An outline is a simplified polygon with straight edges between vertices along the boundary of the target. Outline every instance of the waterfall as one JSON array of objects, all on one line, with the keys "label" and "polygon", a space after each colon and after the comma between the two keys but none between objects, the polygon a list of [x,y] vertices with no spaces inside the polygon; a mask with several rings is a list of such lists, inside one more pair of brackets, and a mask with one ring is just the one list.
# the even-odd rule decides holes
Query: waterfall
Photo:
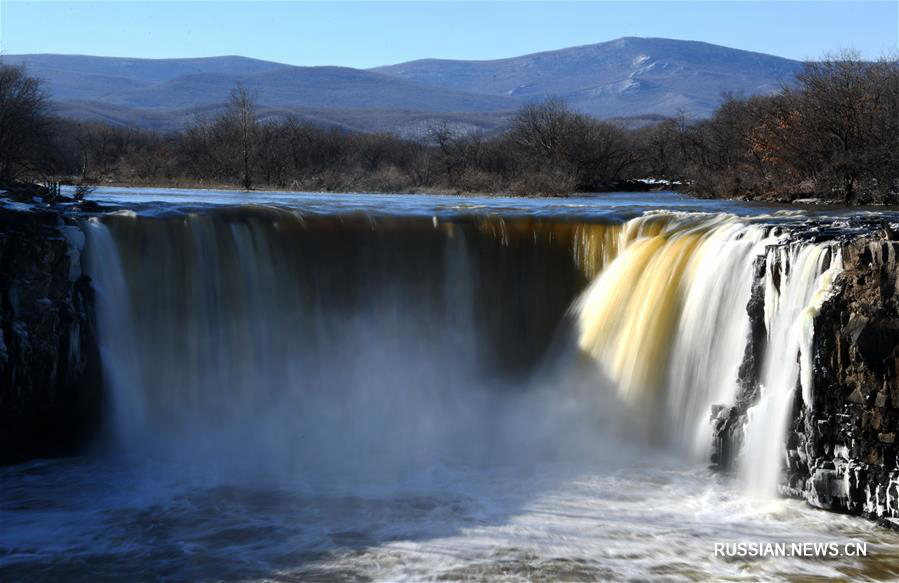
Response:
[{"label": "waterfall", "polygon": [[579,346],[594,357],[603,374],[612,379],[622,399],[664,424],[663,433],[701,457],[707,454],[709,430],[708,415],[712,404],[733,401],[737,388],[737,375],[748,333],[748,318],[745,308],[751,291],[754,259],[778,239],[765,226],[749,224],[727,215],[664,215],[649,215],[630,221],[622,231],[618,255],[597,278],[577,302]]},{"label": "waterfall", "polygon": [[97,318],[101,333],[98,339],[104,378],[107,386],[115,389],[135,386],[135,390],[114,390],[110,400],[113,410],[111,417],[115,433],[130,442],[145,431],[146,423],[143,396],[140,392],[142,358],[138,347],[131,316],[132,310],[124,266],[108,228],[95,218],[88,221],[86,227],[88,256],[86,264],[92,277],[97,300]]},{"label": "waterfall", "polygon": [[278,468],[294,476],[308,471],[383,474],[442,456],[473,456],[471,442],[480,444],[477,455],[488,455],[492,443],[505,436],[488,418],[509,408],[503,395],[521,389],[551,344],[585,275],[570,254],[583,229],[571,224],[535,225],[519,230],[501,222],[309,217],[286,210],[246,207],[161,216],[113,215],[87,221],[86,266],[97,292],[100,338],[114,442],[127,450],[187,457],[185,466],[208,462],[220,468],[240,463],[250,473]]},{"label": "waterfall", "polygon": [[738,374],[749,336],[749,319],[746,309],[753,288],[755,260],[766,258],[765,317],[768,341],[762,373],[762,398],[751,411],[741,473],[749,489],[773,491],[781,471],[786,430],[796,384],[801,385],[805,402],[810,402],[813,320],[841,266],[837,246],[790,240],[787,231],[725,215],[675,215],[670,213],[643,217],[629,221],[620,232],[616,255],[574,305],[578,318],[578,339],[581,349],[593,357],[602,376],[611,379],[621,399],[650,419],[658,438],[683,446],[700,460],[708,456],[711,428],[708,417],[713,404],[733,404],[739,391]]},{"label": "waterfall", "polygon": [[[765,261],[764,317],[768,340],[760,374],[761,400],[750,410],[741,474],[752,491],[772,491],[780,473],[786,428],[797,385],[806,404],[811,402],[813,320],[842,264],[837,245],[797,240],[785,226],[722,214],[651,212],[631,220],[589,223],[493,218],[450,220],[311,217],[277,208],[245,207],[149,217],[126,213],[87,220],[85,262],[97,292],[101,350],[117,440],[127,448],[150,445],[202,457],[252,457],[262,450],[280,466],[350,460],[352,465],[390,465],[389,459],[425,459],[446,448],[446,436],[459,431],[460,420],[497,410],[498,386],[527,391],[528,379],[573,314],[576,346],[595,363],[597,393],[609,387],[635,418],[642,419],[658,440],[674,444],[701,460],[709,454],[711,406],[734,404],[740,389],[738,376],[750,333],[749,303],[760,258]],[[488,443],[495,435],[468,436]]]},{"label": "waterfall", "polygon": [[832,244],[796,244],[771,249],[766,256],[765,301],[765,321],[768,340],[761,376],[761,395],[758,403],[749,411],[741,473],[748,490],[755,495],[766,496],[775,494],[784,458],[784,443],[797,385],[801,386],[803,400],[807,406],[811,404],[812,388],[811,383],[813,320],[829,291],[834,278],[843,268],[839,250]]},{"label": "waterfall", "polygon": [[711,405],[733,402],[738,389],[737,379],[749,332],[749,319],[745,308],[749,300],[753,281],[753,268],[756,257],[769,245],[777,243],[779,236],[771,235],[769,229],[731,219],[718,223],[703,241],[698,253],[692,260],[681,308],[681,314],[670,365],[669,388],[666,403],[669,422],[675,439],[687,446],[695,458],[707,459],[711,428],[708,418]]}]

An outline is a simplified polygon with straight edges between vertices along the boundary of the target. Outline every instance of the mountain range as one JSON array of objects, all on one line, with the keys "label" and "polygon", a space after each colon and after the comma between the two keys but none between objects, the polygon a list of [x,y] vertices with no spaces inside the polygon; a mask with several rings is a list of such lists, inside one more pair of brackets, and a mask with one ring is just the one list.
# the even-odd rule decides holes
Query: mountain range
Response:
[{"label": "mountain range", "polygon": [[712,114],[725,92],[743,96],[772,93],[791,81],[803,65],[799,61],[693,41],[628,37],[613,41],[498,60],[474,61],[426,59],[366,70],[331,66],[301,67],[236,56],[183,59],[143,59],[50,54],[6,55],[3,62],[26,65],[30,74],[40,77],[62,116],[162,130],[177,129],[198,115],[212,114],[220,110],[237,82],[255,94],[262,116],[295,116],[320,125],[366,131],[393,131],[403,134],[417,134],[437,119],[465,129],[492,130],[504,125],[523,103],[561,95],[574,109],[601,118],[636,118],[683,113],[698,119]]}]

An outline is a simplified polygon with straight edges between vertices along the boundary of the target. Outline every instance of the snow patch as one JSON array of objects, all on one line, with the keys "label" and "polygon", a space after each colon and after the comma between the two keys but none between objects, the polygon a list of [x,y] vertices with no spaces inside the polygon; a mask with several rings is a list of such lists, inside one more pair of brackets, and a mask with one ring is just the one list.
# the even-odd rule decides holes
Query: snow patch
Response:
[{"label": "snow patch", "polygon": [[69,257],[69,278],[74,281],[81,275],[81,265],[80,261],[85,242],[85,235],[79,227],[71,225],[61,225],[60,229],[68,244],[67,254]]},{"label": "snow patch", "polygon": [[6,200],[0,200],[0,206],[11,210],[20,211],[28,211],[32,209],[36,205],[31,205],[27,203],[17,202]]},{"label": "snow patch", "polygon": [[673,181],[665,179],[657,178],[642,178],[640,179],[636,179],[635,182],[641,183],[649,185],[659,185],[664,186],[679,185],[683,183],[680,181]]},{"label": "snow patch", "polygon": [[640,88],[640,83],[632,79],[630,78],[617,82],[599,86],[584,90],[580,94],[593,95],[622,94],[628,92],[634,91]]}]

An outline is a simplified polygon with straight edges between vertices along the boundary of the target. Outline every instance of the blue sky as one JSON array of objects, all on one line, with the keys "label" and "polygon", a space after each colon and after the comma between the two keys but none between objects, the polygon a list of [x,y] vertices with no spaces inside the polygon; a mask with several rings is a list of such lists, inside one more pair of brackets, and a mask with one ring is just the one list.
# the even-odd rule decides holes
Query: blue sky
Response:
[{"label": "blue sky", "polygon": [[227,2],[69,2],[0,0],[0,50],[7,54],[46,52],[158,58],[235,54],[299,65],[337,65],[368,67],[427,57],[473,59],[490,59],[610,40],[623,36],[653,36],[697,40],[796,58],[813,58],[838,49],[852,48],[871,58],[897,49],[897,2],[784,1],[614,2]]}]

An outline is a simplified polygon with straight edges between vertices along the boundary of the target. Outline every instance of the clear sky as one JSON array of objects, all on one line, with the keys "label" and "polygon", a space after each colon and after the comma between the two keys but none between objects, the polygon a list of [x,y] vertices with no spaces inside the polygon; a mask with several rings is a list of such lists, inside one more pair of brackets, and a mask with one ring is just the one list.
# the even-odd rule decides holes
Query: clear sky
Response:
[{"label": "clear sky", "polygon": [[897,1],[758,1],[496,2],[340,2],[140,2],[120,1],[90,2],[18,1],[0,0],[0,50],[4,53],[59,53],[158,58],[207,56],[235,54],[299,65],[338,65],[368,67],[427,57],[470,59],[491,59],[604,41],[626,36],[651,36],[697,40],[800,59],[813,58],[838,49],[853,48],[870,58],[897,51]]}]

